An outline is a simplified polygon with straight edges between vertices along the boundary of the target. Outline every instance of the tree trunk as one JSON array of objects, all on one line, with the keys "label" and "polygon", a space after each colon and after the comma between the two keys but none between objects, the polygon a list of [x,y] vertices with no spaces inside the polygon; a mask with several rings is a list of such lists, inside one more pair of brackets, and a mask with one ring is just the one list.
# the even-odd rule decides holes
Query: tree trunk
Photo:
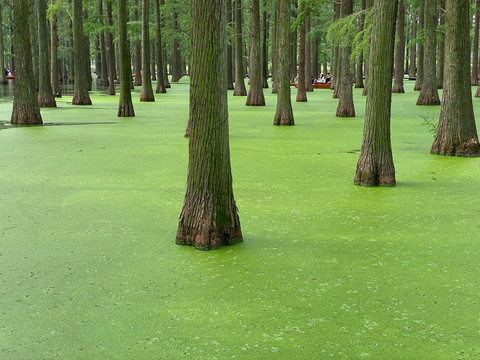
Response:
[{"label": "tree trunk", "polygon": [[83,32],[83,11],[82,0],[73,0],[74,6],[74,36],[73,40],[74,44],[74,56],[76,60],[74,63],[74,94],[72,102],[73,105],[91,105],[92,103],[88,91],[88,75],[86,71],[85,61],[84,61],[86,54],[86,49],[85,38]]},{"label": "tree trunk", "polygon": [[142,86],[140,94],[140,101],[145,102],[155,102],[151,79],[150,64],[150,49],[149,26],[149,0],[142,0],[142,44],[141,42],[142,50]]},{"label": "tree trunk", "polygon": [[470,81],[470,22],[465,20],[470,18],[470,0],[446,0],[445,48],[450,50],[445,52],[445,68],[449,70],[444,73],[444,86],[441,110],[436,137],[431,148],[431,154],[468,157],[480,157],[480,149],[474,115]]},{"label": "tree trunk", "polygon": [[243,50],[242,25],[242,0],[235,0],[235,34],[236,32],[235,41],[235,87],[233,95],[236,96],[246,96],[247,93],[244,81],[244,73]]},{"label": "tree trunk", "polygon": [[[337,42],[334,41],[332,45],[332,76],[333,76],[330,89],[334,90],[333,98],[339,98],[339,92],[340,66],[339,66],[341,62],[340,57],[340,48]],[[334,21],[340,19],[341,15],[341,2],[334,2],[334,11],[335,15],[334,17]]]},{"label": "tree trunk", "polygon": [[279,17],[278,10],[278,6],[275,6],[273,26],[272,29],[272,79],[271,77],[272,85],[272,94],[278,94],[277,80],[276,82],[277,75],[278,43],[278,15]]},{"label": "tree trunk", "polygon": [[474,35],[473,46],[472,59],[471,86],[479,86],[479,79],[478,75],[479,71],[478,61],[479,57],[479,29],[480,21],[479,23],[480,11],[480,0],[475,1],[476,8],[474,28]]},{"label": "tree trunk", "polygon": [[[306,85],[306,72],[305,74],[306,66],[305,67],[306,60],[306,25],[304,20],[299,29],[299,39],[298,62],[297,89],[296,102],[307,102]],[[300,16],[305,13],[305,8],[302,4],[300,7]]]},{"label": "tree trunk", "polygon": [[[336,117],[355,117],[355,111],[353,99],[352,82],[352,76],[350,68],[351,46],[341,47],[341,73],[339,97],[339,102],[336,113]],[[342,5],[342,17],[350,16],[353,12],[353,0],[343,0]]]},{"label": "tree trunk", "polygon": [[[51,24],[51,39],[50,64],[50,68],[51,74],[50,76],[52,92],[55,97],[60,98],[62,97],[61,92],[59,81],[59,71],[58,52],[58,48],[59,42],[57,28],[57,16],[56,12],[52,12],[50,26]],[[52,2],[54,5],[54,0]]]},{"label": "tree trunk", "polygon": [[160,7],[159,0],[153,0],[155,7],[155,20],[156,42],[156,51],[155,56],[156,54],[157,70],[157,78],[156,93],[166,93],[165,83],[163,70],[164,68],[162,52],[163,46],[162,42],[161,21]]},{"label": "tree trunk", "polygon": [[278,90],[276,111],[274,119],[274,125],[294,125],[294,118],[291,103],[291,96],[289,76],[290,70],[290,56],[289,52],[291,41],[290,37],[291,35],[290,22],[291,12],[290,10],[291,0],[279,0],[278,5],[279,6],[278,15],[277,51],[278,57],[277,62],[276,81]]},{"label": "tree trunk", "polygon": [[307,15],[305,19],[305,84],[307,92],[313,92],[312,75],[312,61],[311,46],[312,42],[309,38],[308,34],[310,33],[310,15]]},{"label": "tree trunk", "polygon": [[398,6],[397,25],[397,35],[398,41],[396,42],[395,59],[395,66],[394,83],[392,91],[394,93],[404,93],[404,86],[403,81],[404,77],[405,43],[405,9],[404,0],[399,0]]},{"label": "tree trunk", "polygon": [[[74,84],[75,61],[74,50],[74,39],[73,41],[74,34],[73,25],[73,21],[71,17],[68,17],[69,30],[68,51],[68,83],[73,84]],[[72,0],[69,0],[70,5]]]},{"label": "tree trunk", "polygon": [[156,50],[156,45],[155,41],[152,41],[151,44],[151,54],[150,63],[151,75],[151,79],[152,81],[156,81],[157,80],[156,71],[156,56],[155,58]]},{"label": "tree trunk", "polygon": [[[171,87],[168,77],[167,63],[167,59],[166,42],[162,42],[162,53],[163,73],[164,85],[166,89]],[[165,20],[160,10],[160,22],[161,24],[165,24]],[[164,0],[160,0],[160,8],[165,5]]]},{"label": "tree trunk", "polygon": [[46,14],[46,4],[45,0],[37,0],[37,7],[38,30],[39,50],[39,84],[38,101],[40,107],[56,107],[56,102],[53,93],[51,85],[50,62],[48,48],[48,36]]},{"label": "tree trunk", "polygon": [[[172,45],[173,46],[172,53],[172,62],[170,67],[172,76],[172,82],[178,82],[183,75],[182,66],[182,61],[180,49],[180,44],[178,39],[177,34],[179,30],[178,25],[178,14],[175,6],[172,10],[172,23],[174,34]],[[173,3],[176,4],[176,2]]]},{"label": "tree trunk", "polygon": [[437,12],[437,0],[425,0],[425,41],[424,64],[424,73],[421,90],[417,101],[417,105],[440,105],[440,101],[437,88],[436,77],[436,30],[438,21]]},{"label": "tree trunk", "polygon": [[[410,47],[410,60],[409,75],[409,79],[416,79],[416,70],[417,72],[416,66],[417,46],[418,45],[414,44]],[[417,19],[415,11],[412,16],[412,23],[411,38],[415,40],[417,33]]]},{"label": "tree trunk", "polygon": [[[232,39],[228,38],[227,45],[227,90],[234,90],[233,67],[233,56]],[[232,0],[227,0],[227,28],[233,32],[231,25],[233,20],[233,15]]]},{"label": "tree trunk", "polygon": [[[135,76],[134,81],[134,86],[142,86],[142,74],[141,76],[142,68],[142,62],[141,64],[142,59],[141,40],[136,39],[134,43],[134,72]],[[133,17],[133,21],[138,22],[139,20],[139,5],[138,0],[134,0]]]},{"label": "tree trunk", "polygon": [[[417,62],[417,69],[416,80],[414,88],[415,91],[420,91],[422,87],[423,83],[424,71],[424,45],[421,43],[419,43],[417,49],[418,49],[417,54],[418,55]],[[425,7],[425,0],[419,0],[419,4],[417,33],[419,33],[424,29],[425,11],[424,13]]]},{"label": "tree trunk", "polygon": [[119,104],[117,116],[120,117],[131,117],[135,116],[131,95],[130,82],[131,84],[131,72],[129,51],[127,33],[127,15],[126,0],[118,0],[118,36],[120,71],[120,91]]},{"label": "tree trunk", "polygon": [[[35,85],[35,88],[38,92],[39,86],[39,48],[38,29],[36,12],[32,11],[29,11],[30,21],[31,40],[32,46],[32,53],[31,53],[33,64],[33,69]],[[33,7],[33,2],[32,5]]]},{"label": "tree trunk", "polygon": [[[109,84],[109,95],[115,95],[115,86],[114,82],[115,78],[115,54],[113,40],[113,35],[111,31],[112,30],[108,30],[106,34],[106,40],[108,48],[108,62]],[[112,3],[109,1],[107,1],[107,23],[109,27],[113,27],[112,10]]]},{"label": "tree trunk", "polygon": [[[366,96],[368,93],[368,88],[369,72],[370,52],[371,40],[370,40],[363,54],[364,54],[364,60],[365,66],[364,70],[365,76],[364,87],[362,93],[363,96]],[[373,5],[373,0],[366,0],[366,9],[371,9]]]},{"label": "tree trunk", "polygon": [[250,51],[250,86],[247,97],[246,104],[248,106],[265,106],[265,100],[263,92],[262,81],[261,45],[260,18],[260,11],[259,0],[252,0],[251,22]]},{"label": "tree trunk", "polygon": [[233,193],[229,147],[226,68],[226,43],[225,0],[192,0],[191,43],[191,79],[190,102],[191,136],[189,142],[189,163],[186,193],[175,242],[180,245],[189,245],[201,250],[215,249],[223,245],[232,245],[242,241],[241,228]]},{"label": "tree trunk", "polygon": [[[438,55],[437,78],[437,89],[443,89],[444,67],[444,56],[445,52],[444,39],[444,32],[440,31],[439,34],[440,39],[438,45]],[[441,0],[440,16],[440,26],[445,26],[445,16],[444,12],[445,6],[445,0]]]},{"label": "tree trunk", "polygon": [[1,3],[0,6],[0,72],[1,70],[0,77],[0,83],[3,84],[8,84],[8,80],[4,69],[6,69],[5,65],[4,48],[3,27],[2,10]]},{"label": "tree trunk", "polygon": [[358,162],[354,181],[355,185],[372,186],[396,186],[395,171],[391,147],[390,132],[391,98],[391,87],[393,63],[398,0],[375,0],[370,59],[370,70],[369,87],[366,104],[363,138],[361,152]]},{"label": "tree trunk", "polygon": [[267,4],[267,0],[263,0],[263,7],[264,9],[262,19],[262,54],[261,58],[262,76],[262,88],[268,88],[268,81],[267,83],[268,75],[268,31],[269,27],[267,13],[266,8]]},{"label": "tree trunk", "polygon": [[[102,67],[101,68],[101,74],[102,86],[106,87],[109,86],[108,75],[108,68],[106,50],[105,36],[105,32],[103,30],[99,33],[100,39],[100,55]],[[98,5],[99,16],[100,24],[104,27],[103,4],[103,0],[99,0]]]},{"label": "tree trunk", "polygon": [[37,99],[34,81],[32,58],[32,52],[29,27],[30,23],[29,11],[25,11],[31,7],[30,0],[15,0],[13,3],[13,10],[15,23],[14,30],[14,37],[16,56],[16,79],[14,89],[14,93],[13,108],[11,118],[11,125],[39,125],[43,124]]},{"label": "tree trunk", "polygon": [[[355,88],[364,88],[363,75],[363,61],[364,63],[363,49],[359,54],[357,58],[355,77]],[[365,14],[360,15],[359,26],[359,32],[362,32],[364,30],[365,20]],[[366,0],[361,0],[361,10],[365,10],[366,6]],[[363,35],[359,40],[360,41],[364,40],[363,39]]]}]

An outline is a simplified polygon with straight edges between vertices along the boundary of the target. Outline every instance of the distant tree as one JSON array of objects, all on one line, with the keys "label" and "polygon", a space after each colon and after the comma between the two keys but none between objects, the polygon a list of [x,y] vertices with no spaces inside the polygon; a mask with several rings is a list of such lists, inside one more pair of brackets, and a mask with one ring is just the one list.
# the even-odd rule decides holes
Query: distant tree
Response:
[{"label": "distant tree", "polygon": [[[364,88],[363,75],[364,75],[363,68],[364,58],[363,54],[363,50],[361,50],[358,55],[357,58],[355,76],[355,88]],[[364,29],[365,23],[365,14],[361,14],[359,20],[359,32],[362,33]],[[366,0],[361,0],[361,9],[362,11],[366,9]],[[359,40],[359,41],[363,41],[363,36],[361,36]]]},{"label": "distant tree", "polygon": [[4,47],[3,26],[2,5],[0,2],[0,68],[1,72],[0,77],[0,83],[5,84],[9,83],[8,82],[4,69],[6,68],[5,65]]},{"label": "distant tree", "polygon": [[480,24],[479,20],[480,14],[480,0],[475,0],[475,9],[476,7],[474,26],[474,38],[473,42],[472,61],[471,84],[473,86],[478,86],[479,84],[479,45],[479,34]]},{"label": "distant tree", "polygon": [[247,94],[246,88],[244,82],[245,75],[244,70],[243,54],[242,21],[242,0],[235,0],[234,4],[235,24],[235,77],[235,86],[233,96],[246,96]]},{"label": "distant tree", "polygon": [[276,111],[274,119],[274,125],[294,125],[294,118],[291,103],[290,81],[289,77],[290,67],[290,55],[288,50],[290,47],[290,35],[291,37],[290,21],[291,13],[290,8],[291,0],[279,0],[278,5],[277,44],[277,54],[278,54],[276,75],[275,80],[278,90]]},{"label": "distant tree", "polygon": [[246,101],[246,105],[253,106],[265,106],[265,100],[263,92],[262,81],[261,51],[260,13],[260,9],[259,0],[251,0],[251,26],[250,33],[251,31],[250,42],[250,86]]},{"label": "distant tree", "polygon": [[38,29],[39,51],[39,84],[38,101],[40,107],[56,107],[56,103],[51,84],[50,61],[48,47],[48,35],[46,15],[46,4],[45,0],[37,0],[37,13]]},{"label": "distant tree", "polygon": [[308,13],[305,19],[305,36],[306,40],[305,45],[305,84],[307,92],[313,92],[313,85],[311,80],[312,74],[312,42],[310,36],[311,23],[310,18],[310,13]]},{"label": "distant tree", "polygon": [[[162,52],[163,72],[164,76],[163,77],[164,81],[164,85],[166,89],[171,87],[168,77],[167,64],[167,57],[166,42],[162,42]],[[165,4],[164,0],[160,0],[160,7],[163,7]],[[165,20],[161,13],[161,24],[165,24]]]},{"label": "distant tree", "polygon": [[[416,74],[417,70],[416,65],[417,49],[417,45],[418,44],[414,43],[410,45],[410,49],[409,74],[409,78],[412,79],[416,79]],[[415,39],[417,34],[417,16],[416,11],[412,11],[411,14],[411,39]]]},{"label": "distant tree", "polygon": [[405,50],[405,9],[404,0],[399,0],[398,8],[397,23],[397,35],[398,41],[396,42],[395,59],[394,82],[392,93],[404,93],[404,86],[403,82],[404,74]]},{"label": "distant tree", "polygon": [[[419,42],[417,48],[417,67],[416,80],[414,88],[415,91],[420,91],[422,86],[424,73],[424,44],[421,42]],[[425,6],[425,0],[419,0],[418,15],[417,36],[424,28],[425,12],[424,14]]]},{"label": "distant tree", "polygon": [[106,52],[105,31],[103,30],[104,24],[103,1],[104,0],[98,0],[98,18],[102,29],[99,34],[100,44],[101,74],[101,84],[105,87],[109,86],[108,71],[108,65]]},{"label": "distant tree", "polygon": [[142,0],[142,56],[142,86],[140,96],[140,101],[147,102],[151,102],[155,101],[152,85],[151,79],[150,58],[150,49],[149,26],[149,0]]},{"label": "distant tree", "polygon": [[431,154],[468,157],[480,157],[480,147],[476,127],[471,93],[470,76],[470,57],[471,53],[470,42],[470,22],[465,20],[470,18],[470,0],[446,0],[445,48],[449,50],[445,52],[445,68],[450,70],[444,73],[444,86],[441,110],[436,136],[431,148]]},{"label": "distant tree", "polygon": [[118,34],[119,38],[118,41],[119,49],[120,71],[120,92],[118,112],[117,115],[120,117],[131,117],[135,116],[131,95],[131,87],[130,89],[131,76],[130,59],[127,32],[127,13],[126,0],[118,0]]},{"label": "distant tree", "polygon": [[[141,39],[136,38],[134,42],[134,75],[135,73],[134,82],[134,86],[142,86],[142,74],[141,76],[142,68],[142,58]],[[138,0],[134,0],[133,14],[133,18],[134,22],[139,22],[139,5]]]},{"label": "distant tree", "polygon": [[155,24],[156,38],[155,42],[156,46],[156,51],[155,55],[157,64],[157,70],[156,79],[157,77],[156,93],[167,93],[166,89],[165,84],[163,69],[164,68],[162,52],[163,47],[162,40],[161,22],[160,7],[159,0],[153,0],[155,7]]},{"label": "distant tree", "polygon": [[[306,31],[305,20],[300,24],[299,33],[299,38],[298,61],[298,66],[297,87],[296,102],[307,102],[306,85],[306,65],[305,67],[306,59]],[[300,9],[300,18],[304,20],[305,6],[301,2]]]},{"label": "distant tree", "polygon": [[178,19],[177,0],[173,0],[171,6],[172,4],[172,28],[174,33],[174,37],[172,43],[172,51],[171,58],[170,69],[172,76],[172,82],[178,82],[183,75],[182,66],[182,57],[180,47],[180,42],[178,38],[179,28]]},{"label": "distant tree", "polygon": [[74,94],[72,104],[77,105],[91,105],[92,103],[88,91],[88,75],[84,60],[87,54],[86,47],[86,43],[83,31],[83,4],[82,0],[73,0],[74,6],[74,35],[73,39],[74,45],[74,55],[75,59],[74,66]]},{"label": "distant tree", "polygon": [[112,30],[113,26],[112,7],[112,2],[107,0],[107,25],[110,27],[106,33],[106,43],[108,47],[108,65],[109,87],[109,95],[115,95],[115,53],[114,47]]},{"label": "distant tree", "polygon": [[268,40],[269,28],[268,17],[266,8],[267,4],[267,0],[263,0],[263,11],[261,31],[262,35],[262,46],[261,44],[262,50],[261,58],[262,76],[262,88],[268,88],[268,81],[267,83],[268,75]]},{"label": "distant tree", "polygon": [[11,117],[11,125],[39,125],[43,123],[39,108],[35,86],[31,53],[32,49],[29,26],[31,22],[28,9],[32,8],[29,0],[15,0],[13,3],[14,25],[14,39],[16,55],[16,81],[14,89],[13,111]]},{"label": "distant tree", "polygon": [[[368,45],[364,51],[364,56],[365,66],[364,73],[365,77],[364,86],[362,93],[365,97],[368,93],[369,70],[369,66],[370,58],[369,60],[370,53],[370,49],[371,41],[368,41]],[[366,9],[371,9],[373,6],[373,0],[366,0]]]},{"label": "distant tree", "polygon": [[425,34],[424,59],[424,74],[420,93],[417,101],[417,105],[440,105],[440,101],[437,88],[436,73],[436,30],[438,21],[437,8],[437,0],[425,0],[424,12],[425,16],[424,26]]},{"label": "distant tree", "polygon": [[208,250],[217,248],[223,245],[231,245],[242,241],[241,228],[233,193],[229,146],[226,65],[226,27],[225,0],[191,0],[191,47],[190,108],[191,134],[189,142],[189,164],[186,194],[176,237],[176,244],[193,246],[200,250]]},{"label": "distant tree", "polygon": [[369,90],[367,96],[363,137],[361,152],[358,162],[354,181],[355,185],[372,186],[395,186],[395,171],[391,147],[390,132],[391,98],[391,86],[393,66],[395,34],[398,0],[376,0],[374,4],[374,15],[371,41]]},{"label": "distant tree", "polygon": [[[230,38],[227,43],[227,90],[234,90],[233,67],[233,52],[232,41]],[[233,27],[231,26],[233,22],[233,13],[232,0],[227,0],[227,28],[233,32]]]},{"label": "distant tree", "polygon": [[[61,98],[61,90],[59,82],[59,66],[58,51],[59,41],[58,34],[57,17],[57,13],[54,9],[51,14],[50,29],[51,38],[50,45],[50,74],[51,86],[53,94],[56,98]],[[52,0],[52,9],[55,4],[55,0]]]},{"label": "distant tree", "polygon": [[[437,71],[437,88],[442,90],[443,86],[444,66],[444,56],[445,52],[444,41],[444,33],[445,32],[441,31],[437,33],[439,37],[438,48],[438,57],[437,64],[438,62]],[[440,7],[439,22],[440,26],[444,27],[445,23],[445,16],[444,12],[445,6],[445,0],[440,0]]]}]

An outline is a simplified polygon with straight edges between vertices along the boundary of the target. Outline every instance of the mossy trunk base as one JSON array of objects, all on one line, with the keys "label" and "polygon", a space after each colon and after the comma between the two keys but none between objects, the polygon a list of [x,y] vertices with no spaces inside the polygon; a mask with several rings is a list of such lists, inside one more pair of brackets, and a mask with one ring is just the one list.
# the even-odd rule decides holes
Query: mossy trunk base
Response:
[{"label": "mossy trunk base", "polygon": [[117,116],[120,117],[134,117],[135,115],[134,108],[132,103],[120,103],[119,106]]}]

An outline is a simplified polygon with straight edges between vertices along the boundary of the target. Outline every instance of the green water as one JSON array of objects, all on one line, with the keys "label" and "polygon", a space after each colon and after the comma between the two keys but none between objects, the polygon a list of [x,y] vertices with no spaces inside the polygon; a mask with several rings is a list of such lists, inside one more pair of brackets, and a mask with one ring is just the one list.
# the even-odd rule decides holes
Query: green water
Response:
[{"label": "green water", "polygon": [[[412,92],[413,83],[406,82],[407,94],[393,94],[392,141],[397,177],[396,188],[365,188],[352,185],[361,143],[365,98],[355,89],[356,118],[342,119],[334,117],[337,102],[326,89],[308,93],[309,103],[293,103],[296,126],[285,128],[272,126],[276,97],[266,90],[267,107],[245,107],[246,98],[229,96],[231,151],[235,193],[245,242],[207,253],[173,244],[185,190],[189,141],[183,137],[188,113],[188,78],[165,94],[156,95],[156,103],[139,103],[139,89],[133,94],[136,118],[116,118],[118,98],[92,92],[93,107],[72,107],[70,97],[61,98],[58,109],[41,109],[46,127],[10,128],[0,131],[0,197],[2,209],[0,220],[0,359],[15,359],[447,359],[480,358],[479,253],[480,208],[479,191],[480,159],[452,158],[428,154],[433,139],[422,119],[437,121],[440,107],[415,107],[418,92]],[[12,103],[0,101],[0,122],[9,120]],[[476,114],[480,120],[480,99],[474,99]]]}]

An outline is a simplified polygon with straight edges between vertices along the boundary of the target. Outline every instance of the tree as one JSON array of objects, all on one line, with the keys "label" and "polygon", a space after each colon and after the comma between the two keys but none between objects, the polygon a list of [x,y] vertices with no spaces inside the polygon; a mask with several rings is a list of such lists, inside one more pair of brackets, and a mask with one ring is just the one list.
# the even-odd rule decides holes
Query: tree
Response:
[{"label": "tree", "polygon": [[88,54],[86,50],[86,43],[83,32],[83,4],[82,0],[73,0],[74,6],[74,34],[73,38],[74,48],[74,55],[75,59],[74,64],[74,94],[72,104],[77,105],[91,105],[92,103],[88,91],[88,76],[85,58]]},{"label": "tree", "polygon": [[277,67],[275,79],[277,90],[277,102],[276,111],[274,119],[274,125],[294,125],[294,118],[291,103],[291,97],[289,77],[290,67],[290,56],[289,52],[291,31],[290,26],[290,0],[279,0],[278,7],[277,42],[276,46],[278,56],[276,66]]},{"label": "tree", "polygon": [[[365,97],[368,93],[369,70],[369,64],[368,66],[370,59],[369,60],[370,52],[370,47],[371,41],[369,40],[367,44],[368,44],[364,52],[364,56],[365,58],[364,60],[366,65],[364,70],[365,76],[365,82],[364,87],[362,93]],[[366,9],[370,10],[373,6],[373,0],[366,0]]]},{"label": "tree", "polygon": [[178,38],[179,27],[178,22],[177,2],[176,0],[171,3],[173,4],[172,11],[172,28],[174,33],[174,37],[172,43],[171,67],[172,82],[178,82],[181,78],[183,74],[182,69],[182,57],[180,47],[180,42]]},{"label": "tree", "polygon": [[163,64],[163,59],[162,52],[163,46],[162,42],[161,21],[160,8],[159,4],[159,0],[153,0],[155,7],[155,20],[156,42],[155,40],[156,48],[156,54],[155,52],[157,67],[157,71],[156,76],[157,78],[156,93],[166,93],[165,83],[163,69],[164,65]]},{"label": "tree", "polygon": [[[51,83],[52,92],[55,97],[60,98],[61,96],[61,90],[59,82],[59,71],[58,52],[59,38],[58,40],[57,14],[54,10],[51,15],[50,29],[51,37],[50,65],[50,69],[51,73],[50,77]],[[55,3],[55,0],[52,0],[52,7]]]},{"label": "tree", "polygon": [[[417,48],[417,64],[418,68],[417,69],[416,80],[414,88],[415,91],[420,91],[422,86],[424,73],[424,45],[420,41]],[[424,13],[425,5],[425,0],[419,0],[418,16],[417,35],[424,29],[424,21],[425,17]]]},{"label": "tree", "polygon": [[130,60],[127,33],[127,15],[126,0],[118,0],[118,32],[119,37],[118,41],[119,49],[120,71],[120,92],[118,112],[117,115],[120,117],[131,117],[135,116],[131,95],[130,83],[131,81],[131,75]]},{"label": "tree", "polygon": [[48,47],[48,36],[46,16],[46,4],[45,0],[38,0],[37,3],[38,36],[39,44],[39,84],[38,101],[40,107],[56,107],[56,102],[53,93],[51,85],[50,62]]},{"label": "tree", "polygon": [[109,91],[109,95],[115,95],[115,86],[114,82],[115,78],[115,53],[113,41],[112,26],[113,28],[112,6],[112,2],[107,0],[107,25],[110,27],[106,33],[106,41],[108,48],[108,61]]},{"label": "tree", "polygon": [[[101,78],[102,86],[106,87],[109,86],[108,75],[108,68],[106,52],[105,33],[103,29],[99,32],[100,42],[100,48],[101,70]],[[103,3],[103,0],[98,0],[98,15],[101,26],[104,27]]]},{"label": "tree", "polygon": [[[357,59],[355,75],[355,88],[364,88],[363,75],[363,65],[364,61],[363,50],[358,54]],[[365,15],[366,14],[362,13],[359,20],[359,32],[362,33],[364,29],[365,21]],[[361,11],[365,10],[366,6],[366,0],[361,0]],[[364,39],[362,35],[359,40],[360,42]]]},{"label": "tree", "polygon": [[[417,49],[417,45],[418,44],[414,43],[410,45],[410,52],[409,73],[409,79],[416,79],[417,66],[416,65]],[[417,34],[417,20],[416,13],[414,10],[411,15],[411,20],[412,24],[411,27],[411,39],[415,39]]]},{"label": "tree", "polygon": [[[442,90],[443,86],[444,66],[444,56],[445,52],[444,41],[444,32],[440,30],[439,35],[440,39],[438,43],[438,55],[437,78],[437,88]],[[439,20],[440,26],[444,27],[445,23],[445,17],[444,13],[445,5],[445,0],[440,0],[441,4],[440,9],[440,16],[439,14],[440,22]]]},{"label": "tree", "polygon": [[5,71],[2,70],[5,69],[4,44],[3,31],[3,29],[2,8],[0,3],[0,71],[1,69],[0,78],[0,83],[4,84],[8,84],[8,80],[6,77]]},{"label": "tree", "polygon": [[[134,71],[135,77],[134,82],[134,86],[141,86],[142,84],[142,58],[141,39],[136,38],[134,42]],[[134,0],[133,17],[134,22],[139,22],[139,12],[138,8],[139,8],[138,0]]]},{"label": "tree", "polygon": [[391,97],[391,78],[393,67],[393,59],[398,0],[376,0],[374,6],[374,14],[370,58],[370,68],[369,87],[366,104],[364,129],[362,146],[354,180],[355,185],[372,186],[395,186],[395,172],[391,147],[390,131]]},{"label": "tree", "polygon": [[253,106],[265,106],[265,100],[263,92],[262,81],[261,47],[260,18],[260,11],[259,0],[252,0],[251,23],[250,50],[250,86],[246,101],[246,105]]},{"label": "tree", "polygon": [[437,88],[436,75],[436,29],[438,20],[437,11],[437,0],[425,0],[424,12],[425,16],[424,26],[425,34],[424,61],[424,74],[420,93],[417,101],[417,105],[440,105],[440,101]]},{"label": "tree", "polygon": [[150,49],[149,26],[149,0],[142,0],[142,61],[141,59],[142,67],[142,86],[140,96],[140,101],[147,102],[151,102],[155,101],[152,85],[151,79],[150,58]]},{"label": "tree", "polygon": [[472,59],[471,86],[479,86],[479,68],[478,64],[479,54],[479,34],[480,24],[479,20],[480,14],[480,0],[475,0],[476,13],[475,14],[474,37],[473,46]]},{"label": "tree", "polygon": [[[232,42],[230,39],[227,44],[227,89],[230,90],[234,90],[233,67],[233,51]],[[231,25],[233,22],[233,15],[232,0],[227,0],[227,17],[228,29],[233,31],[233,29]]]},{"label": "tree", "polygon": [[476,127],[471,93],[470,76],[470,22],[465,20],[470,18],[470,0],[446,0],[445,48],[450,50],[445,52],[445,68],[450,70],[444,73],[444,86],[440,116],[436,136],[431,148],[431,154],[468,157],[480,157],[480,147]]},{"label": "tree", "polygon": [[242,25],[242,0],[235,0],[235,14],[235,31],[236,35],[235,40],[235,86],[233,96],[246,96],[247,94],[246,88],[244,82],[244,73],[243,50]]},{"label": "tree", "polygon": [[263,5],[264,9],[262,19],[262,52],[261,56],[262,78],[262,88],[268,88],[268,81],[267,83],[268,75],[268,39],[269,27],[266,8],[267,0],[263,0]]},{"label": "tree", "polygon": [[223,245],[232,245],[242,241],[241,228],[233,193],[229,146],[226,65],[226,33],[225,0],[191,0],[191,48],[190,107],[191,135],[189,141],[189,163],[186,193],[175,242],[180,245],[189,245],[201,250],[215,249]]},{"label": "tree", "polygon": [[[305,67],[306,59],[306,26],[305,21],[302,21],[299,31],[299,39],[298,62],[298,70],[297,89],[296,102],[307,102],[306,85],[306,72],[305,74],[306,66]],[[301,2],[300,11],[300,19],[304,18],[305,10],[305,6]]]},{"label": "tree", "polygon": [[398,41],[396,42],[395,59],[395,64],[394,83],[392,91],[394,93],[404,93],[403,79],[404,75],[405,45],[405,9],[404,0],[399,0],[398,8],[397,21],[397,33]]},{"label": "tree", "polygon": [[[164,84],[165,88],[171,88],[171,86],[168,78],[167,63],[167,58],[166,43],[162,41],[162,56],[163,70],[163,74]],[[164,18],[161,13],[161,24],[165,24]],[[164,0],[160,0],[160,7],[164,6]]]},{"label": "tree", "polygon": [[[353,99],[352,82],[352,76],[350,68],[351,46],[350,44],[344,44],[340,50],[340,80],[337,84],[339,87],[339,102],[336,113],[336,117],[355,117],[355,111]],[[353,13],[353,0],[343,0],[342,5],[342,17],[346,17]]]}]

